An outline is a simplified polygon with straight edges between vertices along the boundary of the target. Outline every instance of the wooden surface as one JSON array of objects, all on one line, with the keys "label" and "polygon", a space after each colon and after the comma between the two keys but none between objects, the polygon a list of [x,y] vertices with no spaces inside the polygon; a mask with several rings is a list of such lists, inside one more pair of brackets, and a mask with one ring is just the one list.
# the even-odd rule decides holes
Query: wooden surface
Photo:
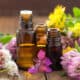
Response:
[{"label": "wooden surface", "polygon": [[[51,73],[46,73],[47,79],[48,80],[70,80],[67,76],[63,76],[61,73],[63,72],[59,71],[55,72],[57,71],[55,71]],[[26,80],[46,80],[44,74],[45,73],[39,73],[32,75],[32,77],[28,78],[28,76]]]},{"label": "wooden surface", "polygon": [[[0,32],[5,33],[15,34],[17,30],[20,26],[19,21],[19,17],[17,16],[0,16]],[[46,21],[47,17],[45,16],[34,16],[33,19],[34,24],[44,23]],[[34,27],[35,27],[35,26],[34,25]]]},{"label": "wooden surface", "polygon": [[[11,77],[8,77],[7,73],[0,73],[0,80],[46,80],[44,74],[45,73],[40,73],[34,74],[30,76],[24,76],[23,72],[21,70],[20,73],[20,78],[19,79]],[[56,71],[58,72],[54,71],[52,73],[48,73],[46,74],[47,76],[47,80],[70,80],[67,76],[63,76],[62,73],[64,71]]]}]

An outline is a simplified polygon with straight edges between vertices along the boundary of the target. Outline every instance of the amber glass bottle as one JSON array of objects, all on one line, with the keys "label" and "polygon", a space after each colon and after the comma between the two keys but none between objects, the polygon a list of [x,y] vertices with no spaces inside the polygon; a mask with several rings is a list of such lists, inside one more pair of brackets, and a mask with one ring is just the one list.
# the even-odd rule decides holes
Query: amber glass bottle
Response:
[{"label": "amber glass bottle", "polygon": [[60,64],[61,59],[60,58],[62,55],[62,50],[61,39],[60,34],[58,30],[54,28],[50,28],[48,31],[47,44],[47,55],[51,60],[53,64],[51,66],[52,69],[55,70],[61,70],[62,68]]},{"label": "amber glass bottle", "polygon": [[40,24],[36,25],[35,35],[36,34],[35,36],[36,42],[36,53],[37,53],[41,50],[45,51],[46,53],[46,46],[47,38],[46,40],[47,35],[46,37],[47,33],[46,35],[47,31],[47,27],[43,24]]},{"label": "amber glass bottle", "polygon": [[33,59],[33,57],[35,53],[35,49],[34,36],[33,26],[32,19],[32,11],[25,10],[21,10],[23,11],[20,11],[20,22],[21,28],[18,30],[17,35],[17,56],[18,54],[17,58],[17,62],[18,66],[22,69],[27,69],[33,65],[34,64]]},{"label": "amber glass bottle", "polygon": [[44,45],[42,46],[46,45],[46,33],[47,29],[45,25],[43,24],[40,24],[36,25],[36,31],[35,29],[36,35],[36,45],[39,46]]}]

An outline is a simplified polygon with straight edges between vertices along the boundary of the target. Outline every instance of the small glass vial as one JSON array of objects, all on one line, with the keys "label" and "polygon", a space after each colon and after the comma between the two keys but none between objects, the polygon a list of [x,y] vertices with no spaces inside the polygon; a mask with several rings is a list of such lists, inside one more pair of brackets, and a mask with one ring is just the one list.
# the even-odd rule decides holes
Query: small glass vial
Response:
[{"label": "small glass vial", "polygon": [[36,35],[36,45],[38,46],[42,45],[45,46],[46,44],[46,40],[47,42],[46,38],[47,28],[44,24],[39,24],[37,25],[36,26],[36,31],[35,29]]},{"label": "small glass vial", "polygon": [[27,10],[24,10],[20,11],[20,22],[21,28],[18,30],[17,35],[17,63],[19,67],[19,68],[24,69],[24,70],[29,68],[29,67],[33,66],[34,62],[33,61],[33,57],[35,53],[35,49],[34,36],[33,26],[32,19],[32,11]]},{"label": "small glass vial", "polygon": [[55,70],[61,70],[62,68],[60,64],[61,59],[60,58],[62,55],[62,46],[61,41],[60,32],[55,28],[50,28],[48,31],[47,44],[47,57],[49,57],[53,64],[51,66],[52,69]]},{"label": "small glass vial", "polygon": [[46,37],[47,33],[46,35],[47,31],[47,27],[43,24],[39,24],[37,25],[36,26],[35,33],[35,37],[36,41],[35,39],[36,45],[36,56],[37,54],[40,50],[42,50],[46,52],[46,48],[47,36]]}]

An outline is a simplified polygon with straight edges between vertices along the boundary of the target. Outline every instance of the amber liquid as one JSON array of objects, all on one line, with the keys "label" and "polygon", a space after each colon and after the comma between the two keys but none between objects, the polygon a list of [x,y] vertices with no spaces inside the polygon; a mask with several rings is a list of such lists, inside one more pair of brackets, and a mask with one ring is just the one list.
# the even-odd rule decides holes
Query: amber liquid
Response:
[{"label": "amber liquid", "polygon": [[37,57],[39,51],[42,50],[45,52],[46,52],[46,41],[47,43],[46,37],[47,33],[46,35],[46,26],[45,26],[42,24],[38,24],[36,29],[35,32],[35,37],[36,49],[36,53],[35,57]]},{"label": "amber liquid", "polygon": [[34,32],[32,31],[21,30],[18,32],[17,39],[17,44],[18,42],[17,46],[18,44],[17,51],[18,55],[17,62],[18,66],[22,69],[27,69],[32,66],[34,65],[33,59],[35,52],[35,46],[33,38],[34,40]]},{"label": "amber liquid", "polygon": [[36,34],[36,44],[38,47],[42,47],[40,46],[45,47],[47,39],[46,41],[46,26],[45,26],[41,24],[39,25],[38,25],[35,32]]}]

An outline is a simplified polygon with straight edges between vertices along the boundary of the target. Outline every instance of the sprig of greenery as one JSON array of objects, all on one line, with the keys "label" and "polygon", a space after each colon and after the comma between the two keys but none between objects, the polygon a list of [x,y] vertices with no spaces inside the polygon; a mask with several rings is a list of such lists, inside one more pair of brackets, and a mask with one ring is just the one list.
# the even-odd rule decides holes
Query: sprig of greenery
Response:
[{"label": "sprig of greenery", "polygon": [[76,7],[73,7],[73,16],[77,18],[80,18],[80,8]]},{"label": "sprig of greenery", "polygon": [[78,51],[79,53],[80,51],[80,47],[78,43],[77,42],[76,40],[75,43],[75,47]]},{"label": "sprig of greenery", "polygon": [[71,27],[75,25],[73,24],[80,22],[80,8],[76,7],[73,7],[72,12],[73,12],[73,16],[72,14],[66,14],[66,19],[67,17],[65,24],[66,26]]},{"label": "sprig of greenery", "polygon": [[13,36],[9,34],[8,35],[4,35],[0,37],[0,43],[5,44],[9,42],[12,38]]}]

